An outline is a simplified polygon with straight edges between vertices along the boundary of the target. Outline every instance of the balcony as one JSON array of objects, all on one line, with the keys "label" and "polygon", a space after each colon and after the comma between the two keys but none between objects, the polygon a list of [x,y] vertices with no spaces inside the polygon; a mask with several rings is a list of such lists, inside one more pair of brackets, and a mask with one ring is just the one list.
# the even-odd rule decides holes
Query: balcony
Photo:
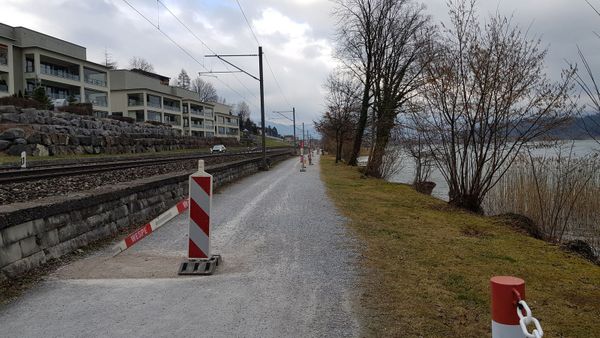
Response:
[{"label": "balcony", "polygon": [[86,83],[98,86],[106,87],[107,85],[106,81],[102,80],[95,79],[91,78],[85,78],[85,81]]},{"label": "balcony", "polygon": [[204,114],[202,110],[192,108],[191,110],[191,114],[194,115],[200,116],[204,116]]},{"label": "balcony", "polygon": [[87,103],[91,103],[93,106],[108,107],[108,97],[107,93],[103,92],[96,91],[90,90],[86,88],[85,91],[85,98]]},{"label": "balcony", "polygon": [[102,72],[87,68],[84,68],[84,81],[87,83],[97,86],[106,87],[107,85],[107,74]]},{"label": "balcony", "polygon": [[44,74],[62,78],[75,81],[80,81],[80,77],[78,73],[71,71],[67,68],[56,66],[49,64],[42,63],[40,66],[40,70],[42,74]]},{"label": "balcony", "polygon": [[172,111],[180,112],[180,107],[175,105],[170,105],[165,103],[164,105],[164,109]]}]

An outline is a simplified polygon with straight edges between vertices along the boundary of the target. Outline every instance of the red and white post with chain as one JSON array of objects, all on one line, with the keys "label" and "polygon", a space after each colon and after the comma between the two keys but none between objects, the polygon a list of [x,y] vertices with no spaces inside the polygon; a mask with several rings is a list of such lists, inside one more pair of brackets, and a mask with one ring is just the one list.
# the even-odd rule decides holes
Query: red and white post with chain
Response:
[{"label": "red and white post with chain", "polygon": [[212,175],[204,171],[204,161],[199,159],[199,167],[198,171],[190,176],[189,181],[189,218],[188,261],[183,263],[180,268],[179,274],[212,274],[216,266],[218,266],[220,259],[220,255],[211,255],[210,250],[210,214],[212,203],[213,179]]},{"label": "red and white post with chain", "polygon": [[[492,338],[539,338],[543,337],[543,331],[539,322],[532,314],[530,309],[525,301],[525,281],[520,278],[509,276],[495,276],[490,279],[491,293],[492,329]],[[535,327],[531,333],[528,330],[527,325],[531,324]]]}]

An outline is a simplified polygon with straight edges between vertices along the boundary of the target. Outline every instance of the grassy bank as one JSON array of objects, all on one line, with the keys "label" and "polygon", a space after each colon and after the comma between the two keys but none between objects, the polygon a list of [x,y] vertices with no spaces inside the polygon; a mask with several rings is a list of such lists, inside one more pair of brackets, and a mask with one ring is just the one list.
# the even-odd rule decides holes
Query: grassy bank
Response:
[{"label": "grassy bank", "polygon": [[541,321],[546,337],[589,337],[600,334],[600,268],[573,254],[563,252],[560,248],[526,236],[511,229],[501,221],[472,214],[448,207],[445,202],[417,193],[409,186],[372,179],[361,179],[355,168],[334,164],[332,158],[324,158],[321,162],[322,177],[331,196],[342,214],[348,217],[349,223],[362,245],[364,263],[367,269],[361,279],[364,292],[361,297],[359,307],[364,310],[363,322],[364,334],[370,336],[478,337],[490,335],[489,278],[495,275],[514,275],[526,279],[527,298],[534,315]]}]

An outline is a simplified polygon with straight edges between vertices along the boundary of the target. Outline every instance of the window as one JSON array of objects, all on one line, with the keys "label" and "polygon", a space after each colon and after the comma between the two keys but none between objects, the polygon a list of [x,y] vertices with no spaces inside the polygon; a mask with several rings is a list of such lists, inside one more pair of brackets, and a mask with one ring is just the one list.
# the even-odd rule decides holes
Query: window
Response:
[{"label": "window", "polygon": [[151,121],[162,122],[161,112],[152,111],[148,111],[148,120]]},{"label": "window", "polygon": [[85,88],[85,102],[90,103],[95,106],[107,107],[108,106],[108,102],[107,98],[108,96],[106,92],[103,92],[92,90]]},{"label": "window", "polygon": [[108,112],[102,111],[94,111],[93,114],[94,117],[100,118],[104,118],[108,117]]},{"label": "window", "polygon": [[0,65],[8,65],[8,46],[1,44],[0,45]]},{"label": "window", "polygon": [[26,56],[25,65],[25,72],[30,73],[34,72],[35,71],[34,64],[34,59],[33,55],[28,55]]},{"label": "window", "polygon": [[161,108],[162,106],[161,102],[161,98],[162,97],[149,94],[147,94],[147,105],[152,107]]},{"label": "window", "polygon": [[145,120],[144,114],[144,110],[137,110],[133,111],[128,111],[128,116],[134,118],[135,118],[136,122],[144,122]]},{"label": "window", "polygon": [[143,94],[141,93],[136,93],[132,94],[128,94],[128,106],[142,106],[144,105],[143,100]]},{"label": "window", "polygon": [[84,68],[84,76],[85,82],[93,85],[105,87],[107,86],[107,77],[106,73],[87,68]]}]

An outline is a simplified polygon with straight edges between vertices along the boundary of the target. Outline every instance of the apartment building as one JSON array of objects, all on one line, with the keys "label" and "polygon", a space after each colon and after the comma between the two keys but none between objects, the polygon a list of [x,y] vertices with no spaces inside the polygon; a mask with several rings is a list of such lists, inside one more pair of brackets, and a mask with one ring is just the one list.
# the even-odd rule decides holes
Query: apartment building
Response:
[{"label": "apartment building", "polygon": [[233,114],[232,107],[224,104],[218,103],[213,103],[214,107],[215,123],[215,136],[223,138],[226,137],[236,137],[239,141],[240,137],[239,118]]},{"label": "apartment building", "polygon": [[202,102],[198,93],[185,89],[169,86],[169,78],[161,75],[136,69],[130,70],[110,70],[105,66],[88,61],[85,48],[75,44],[22,27],[14,27],[0,23],[0,97],[19,93],[28,94],[41,85],[51,99],[67,99],[72,96],[79,102],[91,103],[96,116],[103,117],[114,115],[132,117],[138,122],[153,121],[169,124],[174,128],[181,130],[182,134],[204,137],[231,137],[240,138],[237,117],[232,115],[231,107],[223,104]]},{"label": "apartment building", "polygon": [[181,88],[173,87],[174,90],[177,95],[182,98],[183,108],[183,122],[184,134],[202,137],[207,137],[211,138],[215,136],[214,117],[213,104],[200,101],[199,94],[195,92]]},{"label": "apartment building", "polygon": [[91,103],[95,112],[100,115],[108,115],[110,105],[110,81],[107,67],[87,60],[85,48],[81,46],[22,27],[13,27],[0,23],[0,96],[7,96],[16,94],[20,91],[24,94],[31,93],[38,85],[44,87],[48,96],[52,99],[68,99],[71,95],[76,101]]},{"label": "apartment building", "polygon": [[173,127],[183,131],[182,97],[178,96],[173,87],[169,86],[169,78],[164,76],[136,69],[132,70],[110,70],[111,86],[111,115],[125,116],[133,118],[138,122],[153,121],[169,124]]}]

